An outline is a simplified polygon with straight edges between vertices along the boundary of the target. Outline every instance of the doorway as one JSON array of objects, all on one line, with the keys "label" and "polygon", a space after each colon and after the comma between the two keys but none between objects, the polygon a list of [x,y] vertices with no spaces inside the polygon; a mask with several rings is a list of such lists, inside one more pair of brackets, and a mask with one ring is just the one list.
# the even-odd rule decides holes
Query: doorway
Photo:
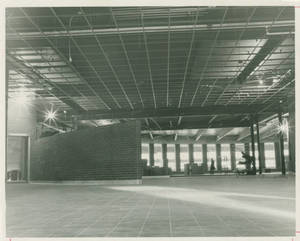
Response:
[{"label": "doorway", "polygon": [[7,140],[7,145],[6,168],[6,181],[9,182],[24,182],[28,181],[28,170],[29,148],[29,136],[21,135],[8,135]]}]

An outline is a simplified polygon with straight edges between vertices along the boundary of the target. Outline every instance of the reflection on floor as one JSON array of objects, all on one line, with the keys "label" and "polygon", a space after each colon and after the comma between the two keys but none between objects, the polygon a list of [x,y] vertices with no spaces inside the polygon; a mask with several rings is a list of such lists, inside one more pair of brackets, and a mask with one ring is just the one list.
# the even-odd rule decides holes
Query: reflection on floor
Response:
[{"label": "reflection on floor", "polygon": [[7,237],[138,237],[203,236],[295,236],[295,230],[295,186],[294,177],[251,177],[243,176],[239,177],[229,176],[204,176],[187,178],[179,177],[143,180],[143,185],[110,186],[82,185],[7,184],[6,188],[7,198]]}]

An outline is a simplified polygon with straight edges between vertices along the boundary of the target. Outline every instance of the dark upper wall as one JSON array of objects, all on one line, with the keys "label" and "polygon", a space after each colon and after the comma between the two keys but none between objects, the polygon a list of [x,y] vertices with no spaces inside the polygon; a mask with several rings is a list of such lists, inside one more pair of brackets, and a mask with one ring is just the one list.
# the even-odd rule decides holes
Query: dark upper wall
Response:
[{"label": "dark upper wall", "polygon": [[31,180],[46,180],[50,181],[69,180],[87,180],[140,179],[142,174],[140,156],[141,151],[140,126],[140,122],[131,122],[103,127],[91,128],[43,138],[38,140],[33,143],[31,158]]}]

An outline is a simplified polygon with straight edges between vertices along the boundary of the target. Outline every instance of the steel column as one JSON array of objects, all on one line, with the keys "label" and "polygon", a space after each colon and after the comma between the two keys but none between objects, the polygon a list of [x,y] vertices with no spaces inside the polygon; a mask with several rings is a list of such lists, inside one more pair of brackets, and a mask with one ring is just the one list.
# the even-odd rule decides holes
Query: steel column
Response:
[{"label": "steel column", "polygon": [[250,126],[251,138],[251,146],[252,156],[254,159],[253,167],[255,172],[256,172],[256,163],[255,150],[255,146],[254,131],[254,126],[253,121]]},{"label": "steel column", "polygon": [[256,135],[257,139],[257,144],[258,152],[259,168],[259,174],[262,174],[262,164],[261,151],[260,138],[259,127],[259,123],[257,118],[256,120],[256,125],[257,137]]},{"label": "steel column", "polygon": [[[279,139],[280,151],[280,155],[281,169],[282,175],[285,175],[286,173],[285,161],[284,152],[284,141],[283,132],[283,128],[280,128],[279,133]],[[280,127],[282,127],[283,126],[282,115],[281,111],[280,113],[279,111],[278,116]]]}]

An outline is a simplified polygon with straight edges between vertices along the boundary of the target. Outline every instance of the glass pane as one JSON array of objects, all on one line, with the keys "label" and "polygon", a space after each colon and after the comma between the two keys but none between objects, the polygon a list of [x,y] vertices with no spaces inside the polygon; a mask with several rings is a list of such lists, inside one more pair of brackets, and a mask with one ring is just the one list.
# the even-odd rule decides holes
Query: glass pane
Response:
[{"label": "glass pane", "polygon": [[265,164],[266,168],[276,168],[275,152],[274,143],[265,143]]},{"label": "glass pane", "polygon": [[189,163],[189,159],[188,146],[187,144],[180,144],[180,156],[181,164],[180,162],[181,170],[182,171],[184,171],[184,165],[188,163]]},{"label": "glass pane", "polygon": [[208,168],[210,171],[211,160],[214,160],[214,165],[216,170],[217,170],[216,159],[216,145],[214,144],[207,144],[207,162]]},{"label": "glass pane", "polygon": [[176,167],[175,152],[175,144],[167,144],[167,155],[168,163],[168,167],[171,168],[172,171],[176,171]]},{"label": "glass pane", "polygon": [[290,166],[289,165],[289,151],[288,142],[284,142],[284,154],[286,167]]},{"label": "glass pane", "polygon": [[154,144],[154,166],[161,167],[163,167],[162,152],[162,145],[160,144]]},{"label": "glass pane", "polygon": [[238,143],[234,146],[236,146],[236,168],[240,170],[244,169],[245,167],[246,166],[242,164],[238,164],[239,162],[244,161],[243,157],[242,156],[242,152],[246,151],[245,150],[244,145],[243,143]]},{"label": "glass pane", "polygon": [[231,162],[230,149],[230,145],[228,144],[221,144],[221,153],[222,165],[222,169],[225,170],[230,170],[231,168]]},{"label": "glass pane", "polygon": [[194,151],[193,155],[194,159],[194,163],[197,163],[199,167],[201,165],[202,161],[202,145],[200,144],[194,144]]},{"label": "glass pane", "polygon": [[149,165],[149,144],[145,143],[142,143],[142,148],[141,157],[142,159],[147,160],[147,165]]}]

